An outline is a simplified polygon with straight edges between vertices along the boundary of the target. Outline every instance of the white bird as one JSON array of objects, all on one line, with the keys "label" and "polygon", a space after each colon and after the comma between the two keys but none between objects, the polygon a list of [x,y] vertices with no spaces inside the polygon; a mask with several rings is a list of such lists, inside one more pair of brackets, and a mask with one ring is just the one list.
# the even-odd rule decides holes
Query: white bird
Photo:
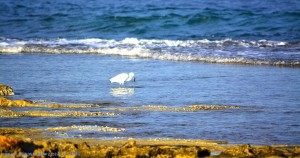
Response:
[{"label": "white bird", "polygon": [[123,73],[119,74],[116,76],[110,79],[111,84],[112,83],[116,82],[114,83],[119,83],[119,84],[124,86],[124,82],[127,81],[131,81],[133,78],[134,83],[135,81],[134,73],[132,72],[129,73]]}]

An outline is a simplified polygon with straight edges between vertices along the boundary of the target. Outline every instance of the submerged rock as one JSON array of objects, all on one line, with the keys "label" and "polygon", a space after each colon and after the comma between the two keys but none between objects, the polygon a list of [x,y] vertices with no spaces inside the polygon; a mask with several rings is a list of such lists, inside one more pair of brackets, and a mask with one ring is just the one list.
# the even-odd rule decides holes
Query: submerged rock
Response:
[{"label": "submerged rock", "polygon": [[176,112],[194,112],[202,110],[222,110],[231,109],[235,109],[239,108],[238,106],[234,106],[218,105],[193,105],[189,106],[173,107],[164,106],[148,105],[143,105],[145,106],[128,107],[112,108],[108,108],[106,109],[121,111],[159,111]]},{"label": "submerged rock", "polygon": [[[16,111],[9,109],[0,109],[0,117],[99,117],[106,116],[113,117],[118,115],[118,114],[107,112],[92,112],[74,111],[68,111],[64,112],[60,111],[56,112],[46,111],[35,110],[27,111]],[[8,106],[4,106],[2,107],[6,107]]]},{"label": "submerged rock", "polygon": [[14,92],[11,86],[7,86],[2,84],[0,84],[0,96],[9,96],[14,95]]}]

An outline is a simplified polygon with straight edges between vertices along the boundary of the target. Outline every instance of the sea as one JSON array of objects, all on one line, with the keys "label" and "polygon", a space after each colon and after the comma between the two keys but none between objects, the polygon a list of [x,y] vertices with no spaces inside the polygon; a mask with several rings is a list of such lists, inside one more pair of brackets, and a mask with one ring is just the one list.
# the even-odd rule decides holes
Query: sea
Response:
[{"label": "sea", "polygon": [[[206,0],[149,0],[145,1],[129,0],[63,0],[0,0],[0,83],[14,87],[15,95],[6,98],[11,99],[26,99],[45,106],[39,107],[9,108],[14,111],[23,112],[20,116],[0,116],[0,128],[8,128],[41,129],[46,136],[63,138],[127,139],[132,138],[155,139],[197,139],[223,141],[234,144],[275,145],[273,144],[300,145],[300,0],[220,0],[216,1]],[[134,72],[136,82],[126,82],[124,86],[108,81],[116,74]],[[64,107],[47,106],[59,104]],[[52,115],[36,114],[45,113]]]}]

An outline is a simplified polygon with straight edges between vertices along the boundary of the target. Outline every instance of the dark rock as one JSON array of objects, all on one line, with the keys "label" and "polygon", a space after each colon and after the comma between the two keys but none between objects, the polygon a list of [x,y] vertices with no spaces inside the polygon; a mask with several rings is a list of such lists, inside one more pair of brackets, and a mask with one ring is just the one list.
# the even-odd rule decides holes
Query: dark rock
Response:
[{"label": "dark rock", "polygon": [[205,157],[210,156],[210,152],[211,153],[208,149],[198,149],[197,154],[198,157]]}]

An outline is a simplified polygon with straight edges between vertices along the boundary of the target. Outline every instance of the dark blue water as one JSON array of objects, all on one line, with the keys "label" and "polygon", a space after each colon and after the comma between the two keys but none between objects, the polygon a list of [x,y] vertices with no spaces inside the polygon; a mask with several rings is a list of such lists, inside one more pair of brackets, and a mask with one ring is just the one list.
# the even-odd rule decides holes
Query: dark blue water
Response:
[{"label": "dark blue water", "polygon": [[182,0],[176,1],[168,0],[164,1],[154,0],[147,1],[121,0],[114,1],[96,0],[89,1],[79,0],[53,1],[49,0],[41,1],[20,1],[4,0],[0,2],[0,24],[0,36],[7,38],[75,38],[79,39],[86,38],[117,39],[123,39],[129,37],[143,39],[173,39],[177,40],[198,39],[221,40],[225,38],[248,40],[259,40],[263,39],[281,41],[299,41],[300,37],[299,19],[300,13],[300,2],[297,0],[272,0],[264,1],[256,0],[252,1],[240,0],[236,1],[222,0],[213,2],[209,1],[192,0],[187,2]]},{"label": "dark blue water", "polygon": [[[60,109],[44,108],[13,109],[19,111],[40,110],[58,112],[71,112],[75,110],[89,112],[115,112],[118,116],[80,117],[0,117],[1,127],[28,127],[45,129],[68,126],[68,130],[59,130],[51,136],[64,137],[84,137],[109,139],[134,137],[139,138],[167,138],[224,140],[233,143],[274,144],[299,144],[300,128],[299,122],[300,92],[300,2],[296,0],[244,1],[233,1],[225,0],[213,2],[209,1],[88,1],[79,0],[61,1],[23,1],[1,0],[0,5],[0,83],[12,86],[17,94],[10,99],[28,99],[39,103],[86,104],[86,108],[80,109],[64,108]],[[182,111],[144,109],[149,105],[155,107],[164,106],[172,108],[186,108],[191,105],[212,105],[238,106],[233,109],[186,112]],[[124,89],[115,84],[110,84],[109,79],[119,73],[133,71],[136,75],[137,83],[128,83]],[[117,132],[108,132],[102,129],[106,126],[121,129]],[[108,106],[88,107],[106,102]]]}]

